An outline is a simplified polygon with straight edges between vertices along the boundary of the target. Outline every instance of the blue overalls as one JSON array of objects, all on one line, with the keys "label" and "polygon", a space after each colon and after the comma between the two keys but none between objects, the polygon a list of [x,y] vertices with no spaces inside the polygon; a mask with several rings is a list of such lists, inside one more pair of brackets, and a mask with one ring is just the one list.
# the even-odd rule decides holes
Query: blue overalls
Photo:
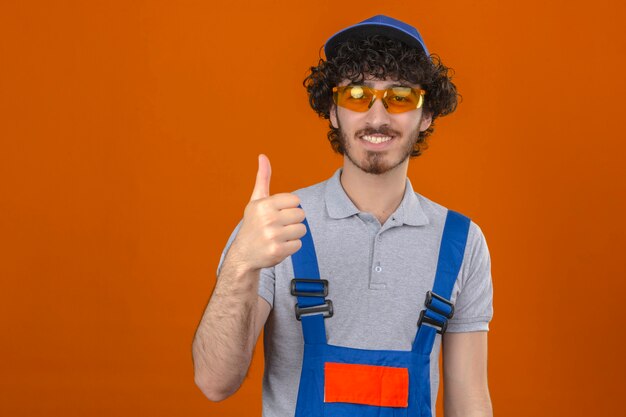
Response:
[{"label": "blue overalls", "polygon": [[302,248],[291,256],[295,277],[291,283],[291,294],[297,297],[296,318],[301,321],[304,339],[303,361],[296,407],[295,417],[390,417],[409,416],[432,417],[431,405],[430,356],[437,333],[443,334],[455,309],[449,301],[463,258],[470,222],[470,218],[448,209],[443,232],[433,289],[427,293],[425,304],[418,321],[416,334],[411,351],[369,350],[335,346],[327,343],[324,319],[333,316],[332,300],[326,298],[329,292],[328,281],[320,279],[317,258],[307,219],[303,221],[308,231],[302,239]]}]

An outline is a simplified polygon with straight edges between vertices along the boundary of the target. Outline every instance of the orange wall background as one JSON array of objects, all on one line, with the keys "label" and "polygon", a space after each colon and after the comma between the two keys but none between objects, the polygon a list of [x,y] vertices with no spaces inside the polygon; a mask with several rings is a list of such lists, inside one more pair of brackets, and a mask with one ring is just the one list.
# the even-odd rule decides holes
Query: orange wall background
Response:
[{"label": "orange wall background", "polygon": [[[624,3],[619,1],[544,1],[506,2],[489,0],[432,2],[272,1],[211,3],[207,1],[2,2],[0,10],[0,416],[226,416],[261,415],[262,345],[258,346],[248,378],[236,395],[221,403],[210,403],[193,383],[191,340],[213,287],[220,254],[253,189],[258,153],[268,154],[273,166],[271,193],[288,192],[327,179],[342,162],[326,141],[327,123],[310,111],[302,82],[325,40],[339,29],[381,12],[417,25],[431,50],[456,71],[454,80],[464,99],[455,114],[439,120],[425,155],[411,161],[409,174],[416,192],[469,216],[483,228],[491,253],[494,288],[494,317],[489,335],[489,383],[496,416],[564,416],[619,415],[625,390],[624,329],[625,234],[624,101],[626,97]],[[229,105],[232,91],[251,92],[249,105],[238,109]]]}]

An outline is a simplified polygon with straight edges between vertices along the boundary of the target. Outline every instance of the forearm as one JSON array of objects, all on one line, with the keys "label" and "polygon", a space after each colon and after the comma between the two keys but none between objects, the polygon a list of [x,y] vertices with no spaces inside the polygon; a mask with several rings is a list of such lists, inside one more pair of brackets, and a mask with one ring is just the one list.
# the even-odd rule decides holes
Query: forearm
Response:
[{"label": "forearm", "polygon": [[251,271],[243,268],[241,264],[227,256],[222,267],[213,293],[196,332],[192,346],[195,378],[196,383],[210,400],[218,401],[231,395],[240,387],[249,367],[255,343],[255,315],[259,276],[259,270]]},{"label": "forearm", "polygon": [[487,359],[487,332],[483,331],[472,332],[444,333],[442,345],[443,353],[444,417],[491,417],[493,413],[488,384]]},{"label": "forearm", "polygon": [[445,395],[445,386],[444,388],[444,417],[493,417],[493,412],[489,392],[488,390],[477,390],[472,393],[466,393],[463,395]]}]

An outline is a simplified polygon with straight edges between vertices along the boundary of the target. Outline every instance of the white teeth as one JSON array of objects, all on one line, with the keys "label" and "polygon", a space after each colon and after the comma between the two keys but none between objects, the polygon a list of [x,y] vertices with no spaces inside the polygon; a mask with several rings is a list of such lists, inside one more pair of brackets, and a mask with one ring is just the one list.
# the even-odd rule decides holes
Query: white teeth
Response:
[{"label": "white teeth", "polygon": [[391,137],[387,136],[382,137],[374,136],[362,136],[362,140],[363,139],[371,143],[382,143],[391,140]]}]

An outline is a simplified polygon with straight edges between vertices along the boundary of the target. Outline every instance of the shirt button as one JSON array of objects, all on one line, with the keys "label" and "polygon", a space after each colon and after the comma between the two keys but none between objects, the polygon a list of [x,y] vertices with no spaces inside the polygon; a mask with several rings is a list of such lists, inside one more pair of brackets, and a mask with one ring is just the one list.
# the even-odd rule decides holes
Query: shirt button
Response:
[{"label": "shirt button", "polygon": [[380,272],[382,271],[382,267],[380,266],[376,266],[375,269],[376,272]]},{"label": "shirt button", "polygon": [[380,241],[378,242],[382,241],[382,236],[379,235],[377,238],[377,241]]}]

